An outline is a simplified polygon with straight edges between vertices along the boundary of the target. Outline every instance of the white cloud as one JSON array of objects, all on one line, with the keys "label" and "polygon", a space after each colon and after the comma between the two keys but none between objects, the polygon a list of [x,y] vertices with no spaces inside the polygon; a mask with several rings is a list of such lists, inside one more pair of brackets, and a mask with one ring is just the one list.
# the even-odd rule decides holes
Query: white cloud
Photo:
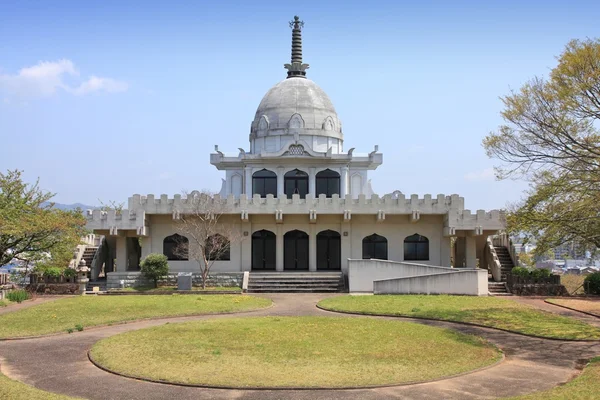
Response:
[{"label": "white cloud", "polygon": [[46,61],[40,62],[36,65],[22,68],[17,74],[5,74],[0,73],[0,93],[5,93],[5,96],[13,96],[23,98],[48,97],[53,95],[60,91],[64,91],[76,95],[81,95],[101,91],[112,93],[125,91],[129,88],[127,83],[108,78],[97,77],[92,75],[89,79],[79,83],[69,84],[69,80],[79,80],[79,72],[72,61],[65,59],[51,62]]},{"label": "white cloud", "polygon": [[495,179],[495,175],[494,170],[493,168],[488,168],[481,170],[468,173],[464,176],[465,180],[470,181],[490,181]]}]

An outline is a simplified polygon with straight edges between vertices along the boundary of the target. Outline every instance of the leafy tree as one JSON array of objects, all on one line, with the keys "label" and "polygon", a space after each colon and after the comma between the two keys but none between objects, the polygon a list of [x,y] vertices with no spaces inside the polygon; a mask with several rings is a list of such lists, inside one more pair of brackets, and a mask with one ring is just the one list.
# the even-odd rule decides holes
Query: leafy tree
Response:
[{"label": "leafy tree", "polygon": [[530,182],[530,188],[524,201],[513,206],[507,217],[508,231],[521,232],[536,239],[535,255],[542,255],[550,249],[572,240],[586,248],[600,247],[600,215],[598,211],[600,198],[600,40],[590,39],[584,41],[572,40],[558,59],[558,64],[551,72],[548,79],[537,77],[526,83],[520,90],[503,97],[504,109],[501,114],[505,123],[485,138],[483,144],[488,156],[500,160],[502,164],[495,169],[500,179],[513,178],[524,178]]},{"label": "leafy tree", "polygon": [[141,272],[146,278],[153,281],[155,288],[158,287],[158,280],[164,277],[168,274],[169,268],[167,257],[165,255],[157,253],[152,253],[147,256],[140,264]]},{"label": "leafy tree", "polygon": [[518,254],[519,263],[524,267],[533,267],[535,263],[533,258],[531,254],[526,253],[522,253]]},{"label": "leafy tree", "polygon": [[9,171],[5,174],[0,173],[0,266],[7,264],[13,259],[25,261],[27,265],[31,262],[51,259],[52,266],[66,267],[73,254],[73,250],[84,233],[85,219],[79,210],[69,211],[55,209],[49,201],[54,195],[43,191],[39,188],[39,180],[30,186],[22,180],[22,172],[17,170]]}]

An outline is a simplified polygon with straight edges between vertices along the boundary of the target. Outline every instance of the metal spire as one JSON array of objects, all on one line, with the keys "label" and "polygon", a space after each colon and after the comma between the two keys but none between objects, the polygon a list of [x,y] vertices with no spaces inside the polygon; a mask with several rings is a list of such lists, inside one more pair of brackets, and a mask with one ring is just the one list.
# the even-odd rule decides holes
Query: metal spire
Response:
[{"label": "metal spire", "polygon": [[302,63],[302,41],[301,32],[305,22],[299,20],[299,16],[295,16],[293,21],[289,22],[289,25],[292,30],[292,41],[291,64],[284,64],[284,66],[288,71],[287,76],[288,78],[297,77],[305,78],[306,72],[310,65]]}]

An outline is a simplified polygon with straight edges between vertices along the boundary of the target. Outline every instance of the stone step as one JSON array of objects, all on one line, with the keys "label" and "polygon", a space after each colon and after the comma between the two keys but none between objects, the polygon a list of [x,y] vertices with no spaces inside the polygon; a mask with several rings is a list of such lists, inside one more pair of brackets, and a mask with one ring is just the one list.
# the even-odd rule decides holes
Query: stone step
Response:
[{"label": "stone step", "polygon": [[329,284],[315,283],[291,284],[272,283],[264,284],[250,284],[249,282],[248,289],[259,288],[304,288],[319,287],[336,288],[340,288],[340,284],[338,283]]},{"label": "stone step", "polygon": [[338,288],[317,287],[311,288],[287,287],[283,288],[273,288],[263,288],[257,289],[259,288],[248,289],[248,293],[275,293],[273,292],[280,293],[315,293],[324,292],[335,293],[341,290]]}]

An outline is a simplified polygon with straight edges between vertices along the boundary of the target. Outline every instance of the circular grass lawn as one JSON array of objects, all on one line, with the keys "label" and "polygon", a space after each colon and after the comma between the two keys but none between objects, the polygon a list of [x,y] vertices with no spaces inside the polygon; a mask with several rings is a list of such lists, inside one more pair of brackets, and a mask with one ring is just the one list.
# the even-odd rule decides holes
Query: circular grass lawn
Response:
[{"label": "circular grass lawn", "polygon": [[493,346],[480,338],[444,329],[407,322],[365,318],[323,317],[248,317],[250,318],[220,319],[171,324],[120,334],[100,341],[91,349],[90,356],[94,362],[107,370],[137,378],[205,386],[251,388],[300,387],[353,387],[398,384],[436,379],[469,371],[492,364],[501,358],[501,353]]}]

